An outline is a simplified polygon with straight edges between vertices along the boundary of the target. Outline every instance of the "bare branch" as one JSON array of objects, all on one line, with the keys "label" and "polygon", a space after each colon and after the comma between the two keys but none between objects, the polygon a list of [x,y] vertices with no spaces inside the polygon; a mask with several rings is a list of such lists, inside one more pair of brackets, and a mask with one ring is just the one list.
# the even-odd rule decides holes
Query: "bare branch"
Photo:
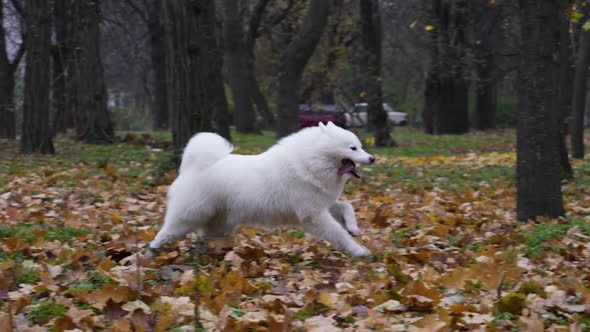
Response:
[{"label": "bare branch", "polygon": [[255,39],[259,36],[259,29],[262,19],[265,10],[269,0],[259,0],[254,7],[252,15],[250,19],[249,24],[248,30],[246,34],[246,46],[249,47],[254,44]]},{"label": "bare branch", "polygon": [[25,53],[26,49],[25,37],[23,35],[23,41],[20,43],[17,51],[14,58],[10,64],[11,70],[14,73],[18,67],[20,62],[23,57]]},{"label": "bare branch", "polygon": [[139,4],[132,0],[125,0],[125,2],[130,8],[134,10],[134,11],[147,26],[150,22],[148,14],[143,10]]},{"label": "bare branch", "polygon": [[280,13],[271,21],[271,26],[275,26],[282,22],[288,15],[293,7],[297,0],[289,0],[287,7]]},{"label": "bare branch", "polygon": [[14,8],[18,13],[21,17],[24,17],[24,9],[22,4],[17,0],[10,0],[12,5]]}]

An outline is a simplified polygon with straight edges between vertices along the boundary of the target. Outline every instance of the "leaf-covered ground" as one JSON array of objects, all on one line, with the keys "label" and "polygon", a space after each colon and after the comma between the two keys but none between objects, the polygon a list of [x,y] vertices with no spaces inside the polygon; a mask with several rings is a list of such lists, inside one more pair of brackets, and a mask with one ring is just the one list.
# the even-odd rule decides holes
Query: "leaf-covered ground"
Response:
[{"label": "leaf-covered ground", "polygon": [[[145,247],[161,223],[165,209],[165,191],[176,175],[165,168],[167,142],[147,136],[130,137],[112,147],[80,145],[62,137],[56,145],[61,154],[51,157],[18,156],[14,142],[0,141],[0,331],[8,331],[11,323],[20,331],[70,330],[97,331],[193,331],[195,286],[199,286],[200,317],[206,331],[419,331],[481,330],[578,331],[590,329],[590,163],[575,163],[576,179],[564,185],[568,218],[536,223],[515,221],[514,133],[509,131],[461,136],[429,137],[408,129],[397,132],[400,148],[375,150],[379,160],[373,168],[362,168],[363,179],[350,181],[343,196],[355,206],[362,233],[358,240],[373,251],[374,257],[355,260],[295,229],[264,230],[243,228],[234,238],[211,241],[208,255],[195,256],[191,238],[171,244],[153,260],[145,255]],[[239,153],[257,152],[272,143],[272,136],[236,136]],[[194,266],[199,261],[197,282]]]}]

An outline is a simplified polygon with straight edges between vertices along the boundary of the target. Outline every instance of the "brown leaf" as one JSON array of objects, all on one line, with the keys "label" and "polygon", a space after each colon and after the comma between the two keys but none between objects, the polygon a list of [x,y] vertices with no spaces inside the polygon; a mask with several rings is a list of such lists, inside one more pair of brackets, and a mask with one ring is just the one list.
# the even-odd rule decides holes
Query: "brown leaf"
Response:
[{"label": "brown leaf", "polygon": [[544,330],[544,325],[543,320],[539,318],[539,316],[534,312],[530,312],[532,313],[525,312],[523,316],[519,316],[519,322],[524,329],[521,331],[530,332],[543,332]]},{"label": "brown leaf", "polygon": [[105,284],[100,290],[92,292],[90,296],[94,301],[93,306],[101,310],[105,307],[106,303],[110,300],[116,303],[120,303],[126,301],[128,298],[129,292],[129,288],[112,284]]}]

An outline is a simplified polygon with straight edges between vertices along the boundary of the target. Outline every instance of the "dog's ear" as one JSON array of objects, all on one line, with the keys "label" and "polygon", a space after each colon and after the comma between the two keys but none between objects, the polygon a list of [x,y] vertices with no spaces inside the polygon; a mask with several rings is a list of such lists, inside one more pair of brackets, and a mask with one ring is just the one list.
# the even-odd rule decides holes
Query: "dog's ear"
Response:
[{"label": "dog's ear", "polygon": [[321,122],[319,122],[318,125],[321,130],[324,131],[326,130],[326,126]]},{"label": "dog's ear", "polygon": [[330,120],[327,124],[327,128],[331,128],[335,127],[334,123],[331,121]]}]

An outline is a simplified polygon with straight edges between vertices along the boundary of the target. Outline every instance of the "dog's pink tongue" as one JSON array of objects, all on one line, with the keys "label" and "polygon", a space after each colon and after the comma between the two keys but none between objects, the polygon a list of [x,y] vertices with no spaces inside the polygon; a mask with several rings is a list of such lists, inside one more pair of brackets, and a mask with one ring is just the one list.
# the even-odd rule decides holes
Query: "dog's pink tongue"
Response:
[{"label": "dog's pink tongue", "polygon": [[356,171],[355,164],[353,163],[346,163],[338,169],[337,173],[340,177],[341,176],[347,173],[350,173],[357,178],[360,178],[359,174]]},{"label": "dog's pink tongue", "polygon": [[355,165],[351,163],[347,163],[345,164],[339,168],[337,172],[339,176],[341,176],[345,174],[350,172],[350,173],[354,172],[355,168]]}]

